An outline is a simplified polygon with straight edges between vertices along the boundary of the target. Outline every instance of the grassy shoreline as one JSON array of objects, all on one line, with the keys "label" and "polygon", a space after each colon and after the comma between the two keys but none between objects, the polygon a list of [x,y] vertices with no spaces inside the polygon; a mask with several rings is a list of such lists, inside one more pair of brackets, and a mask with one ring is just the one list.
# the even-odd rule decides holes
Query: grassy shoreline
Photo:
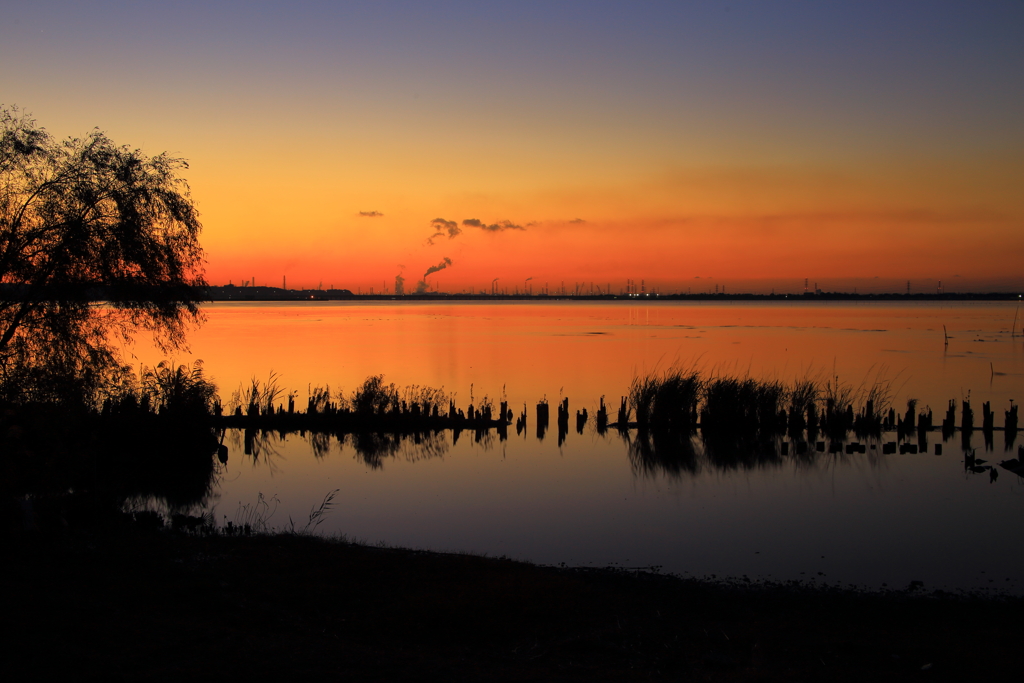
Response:
[{"label": "grassy shoreline", "polygon": [[303,535],[199,536],[149,530],[126,524],[118,528],[9,538],[8,547],[13,576],[4,597],[4,614],[18,629],[8,640],[7,670],[17,679],[72,672],[79,678],[98,676],[115,680],[223,679],[352,675],[362,680],[416,679],[434,672],[449,680],[849,680],[960,679],[1014,670],[1024,630],[1019,617],[1024,599],[910,592],[870,593],[795,585],[722,584],[644,573],[547,567],[504,559],[358,545]]}]

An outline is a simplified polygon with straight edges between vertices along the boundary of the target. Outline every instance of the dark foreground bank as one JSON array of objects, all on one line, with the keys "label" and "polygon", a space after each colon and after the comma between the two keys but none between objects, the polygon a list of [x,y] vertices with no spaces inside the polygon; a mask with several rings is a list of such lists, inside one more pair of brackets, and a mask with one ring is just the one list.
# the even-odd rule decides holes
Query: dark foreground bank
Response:
[{"label": "dark foreground bank", "polygon": [[3,600],[7,680],[40,679],[62,674],[79,679],[129,680],[252,679],[408,680],[439,675],[445,680],[850,680],[1002,680],[1020,671],[1023,600],[899,593],[871,595],[811,588],[723,586],[654,575],[550,568],[500,559],[366,547],[301,536],[201,537],[128,527],[115,532],[75,532],[8,539],[8,575]]}]

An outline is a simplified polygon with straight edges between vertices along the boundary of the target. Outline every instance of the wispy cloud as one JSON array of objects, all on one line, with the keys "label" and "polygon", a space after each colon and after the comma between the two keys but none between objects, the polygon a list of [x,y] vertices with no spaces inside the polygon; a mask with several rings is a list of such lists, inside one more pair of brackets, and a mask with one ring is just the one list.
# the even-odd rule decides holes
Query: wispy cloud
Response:
[{"label": "wispy cloud", "polygon": [[452,239],[462,233],[462,229],[458,225],[457,221],[450,221],[443,218],[436,218],[431,221],[431,226],[435,228],[435,232],[427,241],[428,245],[433,245],[436,239],[447,235],[448,239]]},{"label": "wispy cloud", "polygon": [[379,217],[383,217],[384,215],[383,213],[376,211],[361,211],[357,213],[361,217],[368,217],[372,218]]},{"label": "wispy cloud", "polygon": [[491,224],[487,224],[475,218],[462,220],[462,225],[468,227],[474,227],[489,232],[499,232],[507,230],[515,230],[524,231],[526,228],[521,225],[515,224],[510,221],[506,220]]}]

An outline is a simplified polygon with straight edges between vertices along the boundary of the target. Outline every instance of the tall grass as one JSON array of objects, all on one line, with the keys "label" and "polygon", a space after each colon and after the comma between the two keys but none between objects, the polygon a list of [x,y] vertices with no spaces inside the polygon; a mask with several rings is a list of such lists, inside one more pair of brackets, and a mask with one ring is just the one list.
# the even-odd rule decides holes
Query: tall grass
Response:
[{"label": "tall grass", "polygon": [[323,387],[317,385],[316,387],[308,386],[307,410],[307,414],[325,414],[330,412],[332,406],[331,401],[331,392],[329,384]]},{"label": "tall grass", "polygon": [[751,378],[716,377],[707,382],[701,414],[701,424],[705,431],[720,431],[740,429],[756,431],[758,427],[758,382]]},{"label": "tall grass", "polygon": [[841,381],[834,371],[828,379],[806,376],[788,384],[778,379],[758,379],[747,376],[714,375],[707,378],[699,369],[675,369],[633,378],[628,395],[628,408],[635,413],[638,426],[654,429],[694,430],[699,425],[704,433],[772,436],[784,434],[787,428],[794,437],[806,428],[810,434],[821,430],[833,437],[840,437],[855,426],[854,404],[859,404],[858,425],[881,425],[881,412],[891,405],[894,381],[886,379],[883,367],[870,382],[866,381],[857,388]]},{"label": "tall grass", "polygon": [[698,404],[704,390],[704,382],[696,370],[669,369],[660,376],[650,375],[643,377],[633,377],[628,394],[628,407],[635,414],[637,423],[642,426],[663,429],[690,429],[696,425]]},{"label": "tall grass", "polygon": [[816,408],[819,398],[819,388],[817,383],[808,376],[795,382],[793,386],[789,388],[787,402],[789,406],[788,425],[789,431],[794,434],[802,432],[808,425],[808,415],[814,412],[816,416]]},{"label": "tall grass", "polygon": [[246,534],[255,533],[267,533],[273,530],[268,524],[274,515],[280,502],[276,495],[272,496],[269,500],[265,498],[263,493],[259,491],[257,503],[251,504],[244,504],[240,502],[233,522],[233,527]]},{"label": "tall grass", "polygon": [[451,398],[443,389],[417,385],[410,385],[405,387],[401,394],[403,404],[407,405],[414,414],[429,415],[437,416],[441,413],[442,409],[447,410],[449,406]]},{"label": "tall grass", "polygon": [[132,366],[125,366],[109,374],[108,379],[96,400],[102,414],[128,416],[140,413],[155,413],[180,418],[194,418],[208,415],[220,409],[216,384],[206,377],[202,360],[197,360],[191,365],[174,365],[171,361],[163,360],[154,367],[142,365],[136,377]]},{"label": "tall grass", "polygon": [[229,410],[236,411],[240,410],[251,416],[273,414],[276,401],[285,393],[280,384],[280,376],[271,370],[266,381],[261,381],[253,376],[248,385],[242,385],[233,393],[229,406]]},{"label": "tall grass", "polygon": [[213,409],[217,394],[216,385],[205,377],[203,361],[198,359],[191,365],[180,365],[176,367],[165,359],[153,368],[143,367],[141,373],[141,388],[144,395],[149,396],[150,405],[161,413],[168,413],[179,416],[208,415]]},{"label": "tall grass", "polygon": [[326,494],[323,500],[318,507],[312,508],[307,521],[303,528],[297,529],[294,521],[289,516],[290,528],[291,533],[295,533],[305,535],[314,533],[320,525],[324,521],[327,514],[333,507],[333,502],[336,495],[341,489],[334,489]]},{"label": "tall grass", "polygon": [[354,391],[351,401],[352,410],[359,414],[382,414],[386,412],[394,412],[398,410],[399,402],[399,391],[393,383],[385,384],[382,375],[374,375],[366,378],[362,386]]},{"label": "tall grass", "polygon": [[832,376],[825,383],[824,392],[825,410],[823,424],[825,431],[832,436],[840,436],[854,427],[854,419],[853,406],[854,390],[849,384],[841,383],[837,374],[833,371]]}]

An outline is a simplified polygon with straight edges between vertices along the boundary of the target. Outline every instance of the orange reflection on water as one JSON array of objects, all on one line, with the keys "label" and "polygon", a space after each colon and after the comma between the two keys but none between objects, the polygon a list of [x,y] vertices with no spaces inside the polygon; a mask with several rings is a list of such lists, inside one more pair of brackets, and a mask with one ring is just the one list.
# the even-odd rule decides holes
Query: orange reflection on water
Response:
[{"label": "orange reflection on water", "polygon": [[[827,379],[834,374],[855,388],[883,376],[892,379],[897,403],[913,395],[937,410],[950,398],[960,399],[969,389],[976,400],[992,400],[996,409],[1017,396],[1024,370],[1020,340],[1011,341],[1012,303],[891,305],[868,303],[784,303],[570,302],[520,303],[290,302],[286,303],[220,303],[207,306],[208,323],[190,337],[192,354],[177,360],[202,358],[225,399],[243,382],[277,373],[282,387],[295,390],[301,407],[309,385],[326,385],[349,392],[370,375],[383,373],[388,382],[444,387],[462,406],[485,395],[497,402],[505,393],[513,408],[546,397],[570,396],[572,408],[595,407],[603,394],[614,406],[635,375],[676,365],[695,365],[708,373],[775,377],[787,381],[810,375]],[[149,365],[161,358],[153,349],[138,348],[136,354]],[[952,336],[948,348],[944,345],[943,324]]]}]

